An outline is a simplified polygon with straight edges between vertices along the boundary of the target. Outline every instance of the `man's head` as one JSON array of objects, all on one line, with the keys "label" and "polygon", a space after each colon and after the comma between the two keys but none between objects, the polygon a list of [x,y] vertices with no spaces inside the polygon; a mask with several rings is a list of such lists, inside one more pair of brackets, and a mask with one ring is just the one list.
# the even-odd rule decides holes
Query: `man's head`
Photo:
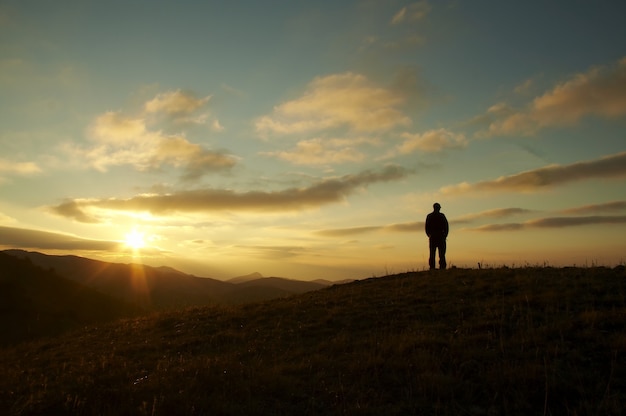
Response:
[{"label": "man's head", "polygon": [[441,205],[438,203],[434,203],[433,208],[435,212],[439,212],[441,208]]}]

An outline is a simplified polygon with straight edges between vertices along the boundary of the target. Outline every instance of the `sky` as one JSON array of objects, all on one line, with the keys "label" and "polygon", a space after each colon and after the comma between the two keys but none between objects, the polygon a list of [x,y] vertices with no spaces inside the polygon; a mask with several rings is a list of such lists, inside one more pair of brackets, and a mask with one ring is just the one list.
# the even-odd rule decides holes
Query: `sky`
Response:
[{"label": "sky", "polygon": [[305,280],[363,278],[428,268],[428,240],[424,232],[424,219],[437,201],[449,220],[448,266],[613,266],[626,263],[626,4],[622,1],[381,1],[181,1],[1,0],[0,13],[0,249],[16,248],[54,254],[73,254],[101,260],[171,266],[199,276],[225,279],[253,272]]}]

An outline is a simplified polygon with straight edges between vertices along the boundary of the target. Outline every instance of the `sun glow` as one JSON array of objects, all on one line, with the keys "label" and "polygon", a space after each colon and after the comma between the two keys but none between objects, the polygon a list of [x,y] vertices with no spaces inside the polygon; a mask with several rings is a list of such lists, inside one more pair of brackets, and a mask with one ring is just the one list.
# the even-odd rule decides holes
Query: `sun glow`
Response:
[{"label": "sun glow", "polygon": [[144,233],[140,232],[135,229],[125,235],[125,244],[129,247],[135,250],[141,249],[141,248],[145,247],[146,242]]}]

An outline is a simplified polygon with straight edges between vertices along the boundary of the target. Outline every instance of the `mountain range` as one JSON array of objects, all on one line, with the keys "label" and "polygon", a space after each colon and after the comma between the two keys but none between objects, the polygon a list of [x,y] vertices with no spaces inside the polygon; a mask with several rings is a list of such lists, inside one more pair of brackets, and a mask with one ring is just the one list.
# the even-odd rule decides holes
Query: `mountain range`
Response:
[{"label": "mountain range", "polygon": [[43,253],[12,249],[0,251],[0,322],[4,328],[0,345],[45,335],[52,335],[74,327],[103,320],[112,320],[147,312],[211,305],[233,305],[267,300],[316,290],[332,285],[329,281],[321,280],[310,282],[277,277],[264,277],[258,272],[224,281],[191,275],[169,267],[154,267],[138,264],[110,263],[72,255],[48,255]]}]

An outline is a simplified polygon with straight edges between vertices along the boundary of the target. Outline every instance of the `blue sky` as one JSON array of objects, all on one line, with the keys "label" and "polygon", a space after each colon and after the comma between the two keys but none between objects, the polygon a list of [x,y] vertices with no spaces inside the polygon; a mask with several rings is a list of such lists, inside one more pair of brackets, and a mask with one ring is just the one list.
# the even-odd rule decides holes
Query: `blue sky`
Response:
[{"label": "blue sky", "polygon": [[1,247],[76,254],[105,260],[170,265],[198,275],[224,278],[252,272],[301,278],[353,278],[395,271],[420,270],[427,266],[427,241],[423,231],[423,220],[437,200],[451,223],[448,258],[452,265],[473,267],[477,264],[624,264],[626,213],[626,34],[623,2],[519,2],[511,4],[492,1],[198,2],[5,1],[0,6],[0,221]]}]

